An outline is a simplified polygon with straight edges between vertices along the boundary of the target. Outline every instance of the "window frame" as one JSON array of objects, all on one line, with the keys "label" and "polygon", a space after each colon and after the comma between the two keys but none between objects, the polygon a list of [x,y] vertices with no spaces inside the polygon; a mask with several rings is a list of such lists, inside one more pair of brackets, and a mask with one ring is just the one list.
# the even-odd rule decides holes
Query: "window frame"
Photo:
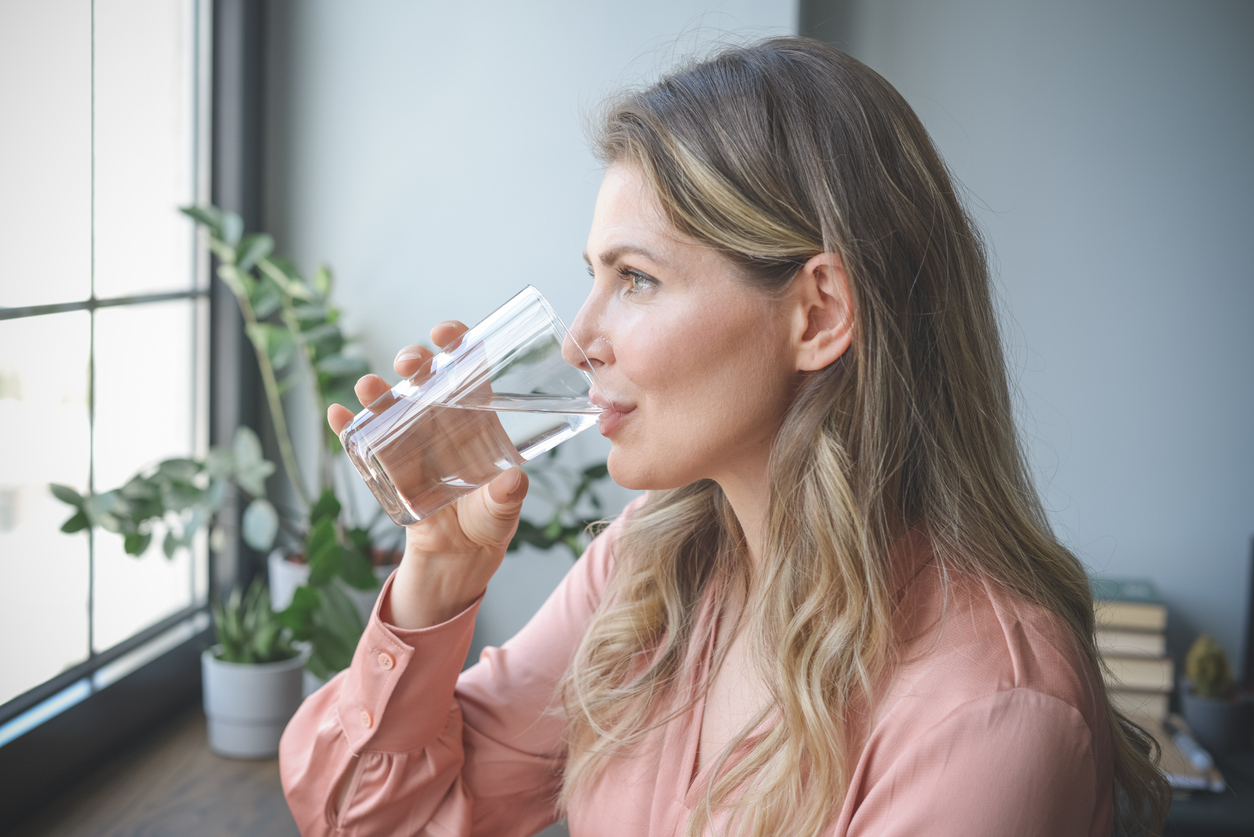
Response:
[{"label": "window frame", "polygon": [[[103,652],[90,651],[89,659],[7,702],[0,711],[0,727],[29,714],[33,724],[0,746],[0,822],[16,824],[120,751],[128,748],[201,697],[201,653],[214,642],[207,605],[194,603]],[[260,226],[265,6],[245,0],[201,0],[201,21],[210,20],[208,52],[209,120],[209,175],[211,199],[216,206],[242,214],[248,229]],[[209,300],[208,369],[209,444],[229,444],[238,426],[261,427],[258,373],[234,296],[216,275],[216,264],[210,264],[208,287],[106,299],[0,309],[0,319],[175,300]],[[224,549],[209,554],[209,597],[248,580],[262,568],[262,559],[238,537],[240,509],[228,501],[217,521],[231,534]]]}]

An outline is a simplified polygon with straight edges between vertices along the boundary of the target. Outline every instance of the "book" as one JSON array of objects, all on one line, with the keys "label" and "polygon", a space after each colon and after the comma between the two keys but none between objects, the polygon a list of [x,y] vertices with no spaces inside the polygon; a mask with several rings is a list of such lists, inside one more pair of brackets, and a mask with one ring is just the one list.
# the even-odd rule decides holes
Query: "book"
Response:
[{"label": "book", "polygon": [[1147,692],[1111,687],[1108,692],[1112,705],[1120,712],[1143,726],[1150,722],[1160,722],[1168,715],[1169,694],[1165,692]]},{"label": "book", "polygon": [[1183,719],[1178,715],[1172,715],[1164,722],[1145,725],[1147,731],[1155,738],[1161,749],[1159,768],[1174,791],[1200,791],[1223,792],[1226,788],[1226,783],[1222,775],[1216,768],[1209,754],[1194,739]]},{"label": "book", "polygon": [[1152,582],[1139,579],[1127,579],[1095,578],[1090,581],[1093,595],[1095,616],[1098,629],[1128,629],[1148,631],[1161,631],[1165,629],[1167,616],[1166,607]]},{"label": "book", "polygon": [[1099,629],[1096,633],[1096,640],[1099,652],[1104,656],[1131,656],[1162,657],[1166,655],[1166,646],[1165,635],[1160,632],[1138,631],[1115,629]]},{"label": "book", "polygon": [[1103,655],[1103,660],[1109,670],[1108,684],[1114,688],[1132,691],[1165,693],[1170,691],[1172,687],[1173,661],[1165,657],[1158,658]]}]

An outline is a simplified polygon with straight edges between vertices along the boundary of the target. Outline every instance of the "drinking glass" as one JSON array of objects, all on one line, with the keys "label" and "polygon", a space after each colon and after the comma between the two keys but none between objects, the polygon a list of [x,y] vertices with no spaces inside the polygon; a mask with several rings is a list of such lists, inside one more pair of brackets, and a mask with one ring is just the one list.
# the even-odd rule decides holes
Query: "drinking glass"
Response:
[{"label": "drinking glass", "polygon": [[561,350],[568,331],[540,292],[530,285],[427,361],[414,373],[355,416],[339,435],[348,456],[392,520],[408,527],[488,482],[510,467],[524,464],[596,423],[600,409],[589,401],[590,388],[598,382],[580,347],[571,340],[585,361],[582,369],[565,362]]}]

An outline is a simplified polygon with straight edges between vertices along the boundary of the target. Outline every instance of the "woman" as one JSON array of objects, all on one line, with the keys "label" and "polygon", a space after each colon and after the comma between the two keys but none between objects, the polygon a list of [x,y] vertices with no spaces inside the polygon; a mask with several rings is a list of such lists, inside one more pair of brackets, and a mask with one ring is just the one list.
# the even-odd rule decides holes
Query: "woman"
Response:
[{"label": "woman", "polygon": [[[597,394],[615,482],[650,492],[603,532],[526,629],[459,677],[478,601],[516,526],[527,478],[517,469],[409,530],[404,562],[386,587],[351,667],[306,702],[284,736],[281,767],[290,804],[304,833],[529,835],[565,812],[573,835],[688,835],[1105,834],[1130,810],[1156,831],[1167,800],[1142,733],[1111,709],[1099,673],[1089,592],[1082,567],[1051,535],[1017,447],[982,246],[926,133],[904,100],[871,69],[813,40],[783,39],[724,52],[612,104],[597,142],[607,168],[587,246],[593,288],[570,331],[606,390]],[[395,371],[406,376],[429,355],[413,346],[398,355]],[[363,378],[357,393],[368,404],[387,388],[379,378]],[[465,327],[444,322],[431,335],[441,346]],[[339,406],[328,417],[338,431],[352,414]]]}]

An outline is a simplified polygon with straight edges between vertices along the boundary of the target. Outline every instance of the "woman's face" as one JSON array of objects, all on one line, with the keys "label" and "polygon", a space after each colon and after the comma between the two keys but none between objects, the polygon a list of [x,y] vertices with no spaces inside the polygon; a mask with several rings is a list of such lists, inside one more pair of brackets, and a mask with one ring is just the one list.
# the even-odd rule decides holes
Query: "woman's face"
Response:
[{"label": "woman's face", "polygon": [[[770,448],[799,382],[787,302],[772,300],[737,278],[737,268],[713,250],[686,237],[670,226],[651,187],[633,168],[616,164],[607,171],[598,196],[586,251],[593,287],[570,330],[603,384],[592,399],[604,408],[600,431],[612,441],[609,470],[616,483],[632,489],[672,489],[708,477],[727,487],[729,481],[758,481],[765,474]],[[579,356],[568,343],[565,354],[569,361]]]}]

